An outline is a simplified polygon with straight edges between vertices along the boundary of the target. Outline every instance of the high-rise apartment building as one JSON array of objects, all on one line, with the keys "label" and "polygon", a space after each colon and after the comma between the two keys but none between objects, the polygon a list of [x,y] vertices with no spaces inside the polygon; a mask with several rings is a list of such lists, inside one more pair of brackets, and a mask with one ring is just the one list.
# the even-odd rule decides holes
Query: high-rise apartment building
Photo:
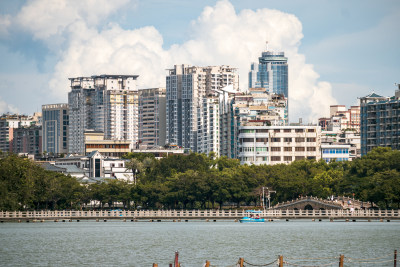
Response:
[{"label": "high-rise apartment building", "polygon": [[41,154],[42,150],[42,126],[38,125],[32,125],[30,126],[25,126],[14,129],[13,138],[12,152],[16,154],[22,153],[26,154],[37,155]]},{"label": "high-rise apartment building", "polygon": [[[169,74],[166,78],[166,96],[167,100],[166,107],[167,120],[166,123],[167,133],[166,135],[167,143],[178,145],[196,152],[206,152],[212,148],[205,144],[206,140],[216,144],[216,137],[211,140],[207,136],[209,132],[206,128],[215,130],[215,134],[219,136],[220,132],[214,126],[218,125],[221,114],[218,112],[218,118],[214,117],[221,106],[219,104],[220,95],[225,95],[221,90],[230,85],[229,91],[238,91],[239,87],[239,77],[235,68],[227,66],[214,66],[202,67],[183,65],[175,65],[173,69],[169,69]],[[216,151],[213,146],[212,151]],[[209,122],[212,118],[212,123]]]},{"label": "high-rise apartment building", "polygon": [[249,88],[266,88],[267,92],[278,94],[282,94],[288,99],[288,68],[287,57],[285,57],[284,52],[280,52],[264,51],[259,59],[259,63],[251,63],[251,69],[249,73]]},{"label": "high-rise apartment building", "polygon": [[166,88],[150,88],[148,89],[142,89],[138,90],[139,96],[139,139],[140,147],[149,148],[153,148],[165,145],[166,141]]},{"label": "high-rise apartment building", "polygon": [[376,147],[390,147],[393,149],[400,150],[400,84],[399,87],[396,91],[394,97],[384,97],[373,93],[364,97],[360,98],[361,114],[361,154],[364,155]]},{"label": "high-rise apartment building", "polygon": [[48,153],[59,154],[63,154],[68,153],[68,131],[69,125],[68,104],[64,103],[59,104],[54,104],[42,105],[42,127],[43,131],[42,136],[42,150]]},{"label": "high-rise apartment building", "polygon": [[263,124],[275,126],[283,126],[288,124],[287,119],[287,99],[281,94],[268,93],[265,88],[250,88],[248,94],[237,94],[234,98],[232,106],[233,122],[234,132],[231,149],[231,157],[238,158],[240,144],[238,134],[239,136],[239,128],[244,125],[250,122],[262,122]]},{"label": "high-rise apartment building", "polygon": [[28,127],[36,123],[33,117],[24,115],[9,114],[5,114],[0,117],[0,151],[5,152],[13,152],[13,146],[14,130],[20,127]]},{"label": "high-rise apartment building", "polygon": [[69,113],[69,134],[68,149],[70,153],[83,154],[85,150],[84,141],[84,132],[89,129],[97,131],[103,132],[105,139],[114,140],[130,140],[133,145],[138,141],[138,92],[136,86],[137,75],[100,75],[98,76],[70,78],[71,86],[71,90],[68,95]]}]

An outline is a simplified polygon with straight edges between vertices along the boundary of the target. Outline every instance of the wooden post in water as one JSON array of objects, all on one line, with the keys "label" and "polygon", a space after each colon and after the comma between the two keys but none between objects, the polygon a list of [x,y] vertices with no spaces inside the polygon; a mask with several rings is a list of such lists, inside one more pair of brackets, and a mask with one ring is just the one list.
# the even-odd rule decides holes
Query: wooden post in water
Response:
[{"label": "wooden post in water", "polygon": [[174,267],[179,267],[179,261],[178,260],[179,256],[179,252],[177,251],[175,252]]},{"label": "wooden post in water", "polygon": [[340,255],[339,267],[343,267],[344,261],[344,255]]},{"label": "wooden post in water", "polygon": [[397,250],[394,250],[394,267],[398,266],[397,265]]},{"label": "wooden post in water", "polygon": [[154,263],[153,262],[153,267],[158,267],[158,264]]},{"label": "wooden post in water", "polygon": [[283,256],[281,254],[279,257],[279,267],[283,267],[283,262],[284,264],[283,260]]},{"label": "wooden post in water", "polygon": [[244,258],[239,258],[239,262],[238,263],[240,267],[243,267],[244,265]]}]

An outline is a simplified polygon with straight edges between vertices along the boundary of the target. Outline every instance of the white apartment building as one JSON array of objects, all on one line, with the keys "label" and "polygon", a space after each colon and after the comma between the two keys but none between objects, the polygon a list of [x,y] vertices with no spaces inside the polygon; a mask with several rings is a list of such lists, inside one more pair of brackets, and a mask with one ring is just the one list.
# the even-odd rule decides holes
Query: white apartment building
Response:
[{"label": "white apartment building", "polygon": [[[166,78],[166,114],[167,119],[166,124],[167,131],[166,135],[167,143],[177,145],[196,152],[200,152],[215,151],[217,137],[210,139],[208,136],[212,126],[217,136],[220,132],[216,131],[217,121],[210,124],[210,119],[217,119],[214,117],[216,110],[222,106],[214,100],[207,100],[207,98],[220,97],[222,89],[228,86],[232,86],[230,91],[238,91],[239,85],[239,77],[236,69],[228,66],[214,66],[202,67],[183,65],[175,65],[173,69],[169,69],[169,74]],[[210,141],[210,144],[205,144]]]},{"label": "white apartment building", "polygon": [[360,106],[352,106],[347,110],[345,105],[331,105],[330,108],[330,118],[319,118],[319,125],[323,128],[322,135],[322,145],[333,145],[337,146],[342,145],[350,145],[348,161],[361,156],[360,128]]},{"label": "white apartment building", "polygon": [[282,126],[287,125],[287,100],[284,96],[267,92],[265,88],[249,88],[249,94],[237,94],[234,98],[232,106],[233,112],[233,117],[234,137],[232,142],[231,155],[232,158],[239,158],[240,146],[239,137],[240,127],[252,122],[259,123],[271,126]]},{"label": "white apartment building", "polygon": [[[65,168],[69,166],[74,166],[79,169],[80,169],[84,176],[84,177],[99,178],[114,178],[118,179],[133,182],[133,175],[132,171],[126,168],[125,165],[129,160],[107,157],[106,157],[98,151],[93,151],[86,156],[68,156],[64,158],[59,158],[54,162],[51,163],[56,166],[61,168]],[[68,167],[67,169],[64,171],[68,171]]]},{"label": "white apartment building", "polygon": [[318,126],[268,126],[262,122],[251,122],[239,127],[239,152],[238,157],[240,160],[241,164],[267,164],[271,165],[283,163],[290,163],[296,160],[309,159],[319,160],[321,157],[321,128]]},{"label": "white apartment building", "polygon": [[98,76],[70,78],[71,84],[71,90],[68,95],[69,113],[69,138],[68,142],[69,148],[69,153],[83,154],[85,150],[84,143],[84,132],[89,129],[104,132],[105,139],[114,140],[130,140],[133,145],[138,141],[138,92],[136,86],[137,75],[102,75]]}]

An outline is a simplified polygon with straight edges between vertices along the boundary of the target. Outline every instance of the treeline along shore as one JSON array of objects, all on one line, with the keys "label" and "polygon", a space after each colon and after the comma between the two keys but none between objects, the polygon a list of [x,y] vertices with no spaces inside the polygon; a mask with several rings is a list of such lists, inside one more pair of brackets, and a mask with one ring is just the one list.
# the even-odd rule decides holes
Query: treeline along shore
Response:
[{"label": "treeline along shore", "polygon": [[238,160],[224,157],[216,158],[210,155],[192,153],[188,155],[173,155],[157,160],[150,154],[128,154],[124,157],[130,160],[128,166],[135,174],[135,183],[117,180],[109,180],[101,183],[81,184],[73,177],[45,170],[33,161],[10,154],[2,154],[0,160],[0,210],[5,211],[40,210],[89,209],[87,204],[97,200],[98,207],[90,206],[90,209],[109,207],[113,207],[114,203],[122,203],[124,209],[135,209],[139,207],[146,209],[205,209],[222,208],[228,204],[236,208],[243,206],[260,206],[262,187],[267,187],[276,191],[271,197],[272,205],[307,195],[322,198],[333,196],[348,196],[364,201],[374,202],[380,209],[400,209],[400,152],[389,148],[377,148],[366,155],[351,162],[333,162],[328,164],[324,161],[306,160],[296,161],[290,164],[250,166],[240,165]]}]

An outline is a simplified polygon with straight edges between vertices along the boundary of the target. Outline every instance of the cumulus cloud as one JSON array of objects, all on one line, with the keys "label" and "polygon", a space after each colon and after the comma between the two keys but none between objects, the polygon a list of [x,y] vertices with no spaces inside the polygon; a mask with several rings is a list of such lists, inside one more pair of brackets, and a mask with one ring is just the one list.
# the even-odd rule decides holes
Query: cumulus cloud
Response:
[{"label": "cumulus cloud", "polygon": [[89,26],[95,26],[101,21],[120,8],[128,2],[128,0],[115,0],[111,1],[105,0],[86,0],[88,1],[74,0],[69,1],[65,0],[37,0],[35,1],[31,1],[22,8],[16,18],[17,23],[26,29],[32,32],[35,38],[45,40],[54,35],[62,34],[65,29],[70,25],[78,21],[83,21]]},{"label": "cumulus cloud", "polygon": [[5,102],[0,96],[0,114],[9,113],[7,112],[14,114],[19,114],[19,109],[14,106]]},{"label": "cumulus cloud", "polygon": [[[205,7],[200,16],[191,23],[189,40],[181,44],[172,45],[168,50],[162,48],[163,40],[162,35],[152,26],[135,29],[122,29],[119,25],[110,24],[105,27],[95,27],[99,22],[97,17],[90,14],[93,10],[99,14],[108,15],[127,2],[120,0],[117,4],[113,1],[111,6],[104,0],[104,7],[97,1],[89,1],[79,4],[66,1],[36,0],[23,8],[18,16],[21,25],[30,30],[36,38],[50,42],[54,36],[64,36],[66,45],[60,54],[60,59],[56,65],[54,75],[50,82],[50,88],[53,93],[65,99],[65,94],[69,91],[67,77],[73,77],[108,73],[113,74],[135,74],[140,75],[138,82],[139,88],[165,86],[166,69],[171,68],[175,64],[188,64],[204,66],[215,65],[229,65],[239,69],[242,90],[246,90],[248,85],[247,77],[251,62],[256,61],[265,47],[265,41],[269,41],[271,50],[284,51],[289,60],[289,94],[291,122],[300,117],[312,120],[329,112],[329,105],[337,103],[332,96],[330,83],[318,81],[319,76],[314,70],[312,65],[306,63],[305,56],[298,53],[298,48],[303,37],[301,22],[293,15],[276,10],[264,9],[252,10],[246,9],[237,14],[231,2],[225,0],[219,1],[214,6]],[[45,16],[35,21],[33,10],[42,12],[46,11]]]}]

